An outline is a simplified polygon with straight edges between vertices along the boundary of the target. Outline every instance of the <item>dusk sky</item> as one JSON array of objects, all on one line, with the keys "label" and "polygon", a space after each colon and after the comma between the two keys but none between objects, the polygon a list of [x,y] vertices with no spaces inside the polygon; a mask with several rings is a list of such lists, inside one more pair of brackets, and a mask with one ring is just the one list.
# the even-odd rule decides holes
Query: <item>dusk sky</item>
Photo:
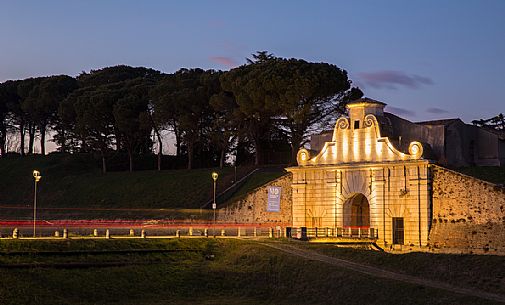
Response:
[{"label": "dusk sky", "polygon": [[52,1],[3,1],[0,5],[0,83],[6,80],[57,74],[77,75],[81,72],[121,64],[150,67],[168,73],[173,72],[182,67],[198,67],[226,70],[244,63],[246,58],[256,51],[266,50],[280,57],[293,57],[315,62],[328,62],[347,70],[355,85],[360,86],[366,96],[388,103],[388,111],[414,121],[433,119],[459,117],[468,122],[474,119],[490,117],[505,111],[505,1],[245,1]]}]

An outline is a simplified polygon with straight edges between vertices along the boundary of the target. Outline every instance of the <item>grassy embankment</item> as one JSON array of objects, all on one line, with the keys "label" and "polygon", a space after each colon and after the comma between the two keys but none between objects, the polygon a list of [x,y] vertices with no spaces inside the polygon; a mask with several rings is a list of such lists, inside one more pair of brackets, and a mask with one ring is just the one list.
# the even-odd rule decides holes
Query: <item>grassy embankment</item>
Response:
[{"label": "grassy embankment", "polygon": [[505,167],[493,167],[489,166],[483,167],[479,167],[473,166],[475,167],[467,167],[455,169],[464,174],[475,177],[479,179],[497,184],[505,184]]},{"label": "grassy embankment", "polygon": [[[0,244],[0,262],[2,273],[0,280],[0,303],[5,305],[12,304],[247,304],[492,304],[487,301],[424,287],[371,277],[319,262],[314,262],[280,252],[253,241],[202,239],[176,239],[170,240],[97,240],[43,241],[3,240]],[[466,256],[450,255],[394,255],[358,250],[342,249],[311,244],[311,248],[336,256],[402,272],[418,274],[414,266],[428,269],[422,274],[431,277],[429,269],[436,273],[443,269],[444,280],[454,285],[470,285],[474,288],[487,288],[486,281],[503,282],[504,267],[503,258],[488,256],[472,256],[470,260]],[[91,262],[94,266],[76,266],[71,263]],[[13,251],[28,251],[33,253],[13,253]],[[477,272],[464,274],[463,269]],[[180,251],[176,251],[189,248],[190,252]],[[205,259],[212,254],[214,259]],[[151,249],[158,252],[144,252]],[[116,250],[127,251],[120,254]],[[503,287],[497,291],[503,292]]]},{"label": "grassy embankment", "polygon": [[[216,171],[220,174],[218,182],[218,193],[230,185],[234,179],[235,173],[233,168],[220,169],[216,168],[188,170],[138,171],[132,173],[126,172],[110,172],[103,175],[92,159],[86,156],[53,154],[47,156],[15,157],[0,159],[0,206],[25,206],[27,210],[15,209],[2,209],[2,219],[17,218],[30,218],[33,198],[33,186],[32,169],[38,169],[43,176],[39,184],[38,203],[41,219],[78,218],[161,218],[177,215],[182,217],[193,212],[180,209],[198,209],[212,198],[212,185],[211,172]],[[43,208],[72,208],[95,209],[83,211],[57,210],[47,211]],[[237,172],[239,178],[249,172],[251,168],[239,168]],[[259,172],[252,177],[253,182],[270,173]],[[144,211],[140,210],[120,210],[123,209],[177,209],[177,211],[167,210]],[[241,192],[251,191],[250,185],[241,188]],[[283,173],[278,170],[275,175],[279,176]],[[98,209],[119,209],[114,211]]]}]

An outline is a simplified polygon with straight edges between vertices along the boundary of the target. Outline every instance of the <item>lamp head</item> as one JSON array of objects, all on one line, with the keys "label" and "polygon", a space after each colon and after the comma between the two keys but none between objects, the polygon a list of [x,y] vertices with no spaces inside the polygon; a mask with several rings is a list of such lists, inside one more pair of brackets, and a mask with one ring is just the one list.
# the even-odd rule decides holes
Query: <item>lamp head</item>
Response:
[{"label": "lamp head", "polygon": [[213,172],[212,175],[212,179],[215,181],[217,181],[218,177],[218,173],[217,172]]},{"label": "lamp head", "polygon": [[39,171],[37,170],[33,170],[33,176],[36,182],[38,182],[41,178],[43,176],[41,176]]}]

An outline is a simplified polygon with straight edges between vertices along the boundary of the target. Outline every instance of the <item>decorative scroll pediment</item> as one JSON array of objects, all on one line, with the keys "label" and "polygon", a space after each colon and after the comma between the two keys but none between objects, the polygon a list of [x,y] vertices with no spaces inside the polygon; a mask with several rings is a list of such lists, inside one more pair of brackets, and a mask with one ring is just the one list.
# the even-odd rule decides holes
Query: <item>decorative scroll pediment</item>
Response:
[{"label": "decorative scroll pediment", "polygon": [[420,142],[415,141],[410,143],[408,154],[401,152],[393,146],[388,137],[381,137],[379,125],[376,117],[372,114],[367,114],[362,121],[350,122],[349,118],[339,118],[336,122],[331,143],[327,141],[321,151],[315,156],[311,156],[309,151],[305,149],[300,149],[297,156],[298,164],[302,166],[307,165],[333,165],[345,163],[366,162],[380,162],[413,160],[420,159],[423,153],[423,148]]}]

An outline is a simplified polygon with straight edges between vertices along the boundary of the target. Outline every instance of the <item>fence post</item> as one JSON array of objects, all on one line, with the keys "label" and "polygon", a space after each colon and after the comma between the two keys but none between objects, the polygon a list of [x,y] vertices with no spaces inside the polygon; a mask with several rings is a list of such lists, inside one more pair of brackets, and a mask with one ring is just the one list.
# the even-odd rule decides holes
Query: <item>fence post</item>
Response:
[{"label": "fence post", "polygon": [[240,237],[241,235],[241,231],[240,227],[238,228],[237,229],[237,237]]},{"label": "fence post", "polygon": [[255,226],[253,229],[253,236],[256,237],[257,237],[257,229]]},{"label": "fence post", "polygon": [[141,232],[141,238],[146,238],[146,233],[144,229],[142,229]]},{"label": "fence post", "polygon": [[269,238],[273,238],[273,228],[270,227],[269,230]]},{"label": "fence post", "polygon": [[63,237],[64,239],[68,238],[68,231],[65,227],[65,229],[63,229]]},{"label": "fence post", "polygon": [[205,228],[204,231],[204,236],[207,237],[208,237],[208,228]]},{"label": "fence post", "polygon": [[109,229],[107,229],[105,234],[105,238],[108,239],[110,238],[110,233]]},{"label": "fence post", "polygon": [[308,240],[307,229],[307,227],[302,227],[300,228],[301,230],[300,240]]},{"label": "fence post", "polygon": [[190,226],[188,234],[189,236],[193,236],[193,228],[191,227]]},{"label": "fence post", "polygon": [[180,238],[180,230],[176,230],[176,237],[179,238]]},{"label": "fence post", "polygon": [[361,228],[358,228],[358,238],[361,238]]},{"label": "fence post", "polygon": [[286,227],[285,229],[285,233],[287,238],[292,238],[292,228],[290,227]]},{"label": "fence post", "polygon": [[348,229],[348,233],[349,237],[352,237],[352,230],[350,226]]}]

